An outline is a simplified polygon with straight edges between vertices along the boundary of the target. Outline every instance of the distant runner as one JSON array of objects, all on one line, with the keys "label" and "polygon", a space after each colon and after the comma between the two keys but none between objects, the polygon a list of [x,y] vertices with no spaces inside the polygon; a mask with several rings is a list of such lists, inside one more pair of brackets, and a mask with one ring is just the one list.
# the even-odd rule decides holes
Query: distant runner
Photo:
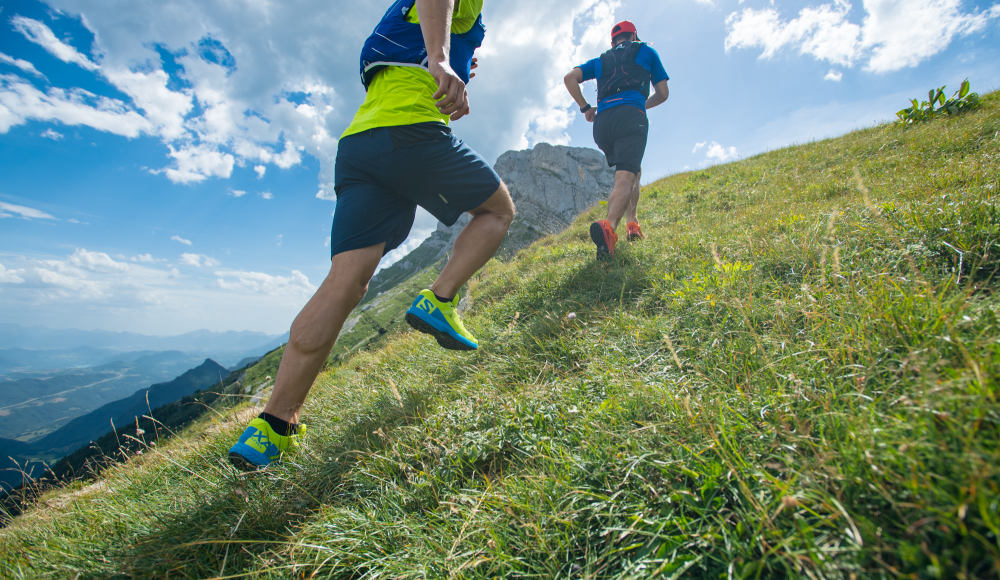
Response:
[{"label": "distant runner", "polygon": [[399,0],[391,6],[362,48],[360,74],[368,95],[339,141],[335,170],[336,209],[332,229],[332,264],[327,278],[293,322],[272,393],[263,413],[250,424],[229,452],[230,461],[242,470],[262,467],[279,458],[306,430],[298,421],[306,396],[333,347],[346,317],[361,301],[380,259],[407,239],[419,204],[446,225],[453,225],[465,211],[474,216],[456,238],[452,255],[432,287],[419,292],[405,318],[418,331],[432,335],[443,348],[468,351],[479,348],[475,338],[465,329],[456,311],[459,289],[500,247],[516,211],[506,187],[486,160],[453,135],[447,123],[471,113],[466,88],[476,66],[474,54],[486,35],[481,15],[483,0]]},{"label": "distant runner", "polygon": [[[641,164],[647,142],[648,122],[645,111],[666,101],[669,94],[667,83],[669,78],[655,50],[639,40],[634,23],[625,20],[612,27],[612,49],[574,69],[563,78],[567,89],[589,121],[594,123],[593,134],[598,147],[605,153],[608,165],[616,167],[614,186],[608,200],[607,219],[594,222],[590,229],[590,235],[597,247],[597,258],[602,259],[613,256],[618,238],[616,230],[623,215],[627,214],[626,234],[629,241],[644,238],[636,214],[640,191]],[[598,107],[592,107],[583,95],[580,84],[591,79],[598,80]],[[650,96],[650,84],[656,92]]]}]

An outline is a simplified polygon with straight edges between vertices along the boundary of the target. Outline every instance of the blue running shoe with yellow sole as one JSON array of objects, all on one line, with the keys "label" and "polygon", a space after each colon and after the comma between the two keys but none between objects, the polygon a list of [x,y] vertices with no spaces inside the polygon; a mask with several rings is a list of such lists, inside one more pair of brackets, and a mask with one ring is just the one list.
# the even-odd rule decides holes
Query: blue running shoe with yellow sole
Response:
[{"label": "blue running shoe with yellow sole", "polygon": [[289,436],[278,435],[264,419],[258,417],[252,420],[237,442],[229,451],[229,460],[236,467],[244,471],[249,471],[262,468],[279,459],[283,453],[298,445],[297,439],[305,434],[306,425],[299,425],[297,433]]},{"label": "blue running shoe with yellow sole", "polygon": [[406,320],[412,327],[421,332],[432,335],[443,348],[454,350],[476,350],[479,346],[474,336],[466,330],[456,311],[458,303],[458,295],[450,302],[446,303],[439,301],[431,290],[425,289],[420,292],[405,315]]}]

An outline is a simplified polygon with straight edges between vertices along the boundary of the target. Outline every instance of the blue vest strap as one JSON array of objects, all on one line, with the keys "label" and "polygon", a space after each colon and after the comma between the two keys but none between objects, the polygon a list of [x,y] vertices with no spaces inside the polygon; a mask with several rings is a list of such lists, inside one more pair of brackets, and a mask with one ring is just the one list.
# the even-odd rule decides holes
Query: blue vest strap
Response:
[{"label": "blue vest strap", "polygon": [[[397,0],[388,10],[364,44],[360,59],[360,70],[361,80],[366,91],[377,73],[387,66],[406,66],[426,68],[428,64],[427,52],[419,24],[408,22],[406,18],[416,0]],[[451,33],[451,41],[450,64],[458,76],[466,83],[470,81],[472,60],[475,50],[480,47],[485,36],[485,27],[480,14],[472,28],[464,34]]]}]

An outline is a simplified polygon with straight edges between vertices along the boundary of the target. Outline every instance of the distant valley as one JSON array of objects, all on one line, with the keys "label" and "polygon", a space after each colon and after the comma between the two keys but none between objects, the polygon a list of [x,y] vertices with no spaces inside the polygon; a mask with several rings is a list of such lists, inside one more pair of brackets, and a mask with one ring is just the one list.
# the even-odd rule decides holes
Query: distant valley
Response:
[{"label": "distant valley", "polygon": [[202,351],[227,352],[245,350],[258,350],[262,347],[274,348],[286,339],[286,335],[269,335],[261,332],[241,331],[214,332],[206,330],[198,330],[176,336],[160,337],[127,332],[113,332],[100,330],[52,329],[42,326],[25,327],[18,324],[0,323],[0,349],[26,349],[38,351],[69,350],[84,347],[95,349],[110,349],[114,351],[158,351],[177,350],[187,352]]},{"label": "distant valley", "polygon": [[[234,368],[244,367],[285,342],[288,335],[270,335],[258,332],[215,332],[200,330],[177,336],[161,337],[122,332],[59,330],[38,326],[29,327],[0,323],[0,436],[7,451],[0,459],[4,467],[10,468],[8,454],[33,464],[56,461],[66,453],[112,430],[112,422],[131,420],[155,407],[177,400],[220,381]],[[9,487],[21,481],[18,472],[0,472],[0,482]]]},{"label": "distant valley", "polygon": [[79,416],[44,436],[27,442],[0,437],[0,442],[7,451],[5,456],[0,456],[0,489],[5,490],[19,486],[22,480],[22,471],[34,477],[40,476],[45,468],[53,465],[66,455],[111,432],[134,423],[138,419],[154,410],[221,383],[230,371],[210,359],[206,359],[170,381],[146,386]]},{"label": "distant valley", "polygon": [[56,330],[40,326],[26,327],[14,324],[0,324],[0,437],[29,442],[54,431],[71,420],[110,402],[121,399],[153,384],[170,380],[210,358],[225,367],[233,367],[249,357],[258,357],[281,344],[288,335],[269,335],[257,332],[213,332],[200,330],[173,337],[160,337],[102,331]]},{"label": "distant valley", "polygon": [[36,439],[54,431],[74,418],[83,415],[108,403],[119,400],[153,384],[168,381],[203,362],[205,357],[176,351],[143,354],[129,361],[117,361],[94,367],[45,373],[41,372],[0,383],[0,437],[25,441]]}]

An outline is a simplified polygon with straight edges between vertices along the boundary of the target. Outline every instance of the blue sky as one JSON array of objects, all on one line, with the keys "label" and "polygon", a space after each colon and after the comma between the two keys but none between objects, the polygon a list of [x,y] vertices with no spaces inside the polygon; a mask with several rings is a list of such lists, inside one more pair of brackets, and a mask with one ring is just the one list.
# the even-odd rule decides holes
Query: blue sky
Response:
[{"label": "blue sky", "polygon": [[[93,0],[6,0],[0,12],[0,322],[166,335],[200,329],[282,332],[327,273],[336,140],[364,98],[356,67],[359,48],[389,2],[167,0],[148,2]],[[612,23],[629,18],[660,54],[670,78],[671,99],[651,113],[643,181],[792,144],[831,136],[889,119],[912,98],[943,84],[954,90],[967,76],[980,93],[1000,87],[1000,4],[937,0],[815,1],[723,0],[487,0],[484,15],[488,31],[476,79],[469,86],[473,115],[454,124],[455,132],[491,161],[508,149],[524,149],[539,142],[594,147],[590,129],[562,86],[562,75],[606,48]],[[408,242],[385,261],[396,260],[435,228],[435,220],[421,213]],[[596,88],[592,81],[584,90],[593,101]]]}]

